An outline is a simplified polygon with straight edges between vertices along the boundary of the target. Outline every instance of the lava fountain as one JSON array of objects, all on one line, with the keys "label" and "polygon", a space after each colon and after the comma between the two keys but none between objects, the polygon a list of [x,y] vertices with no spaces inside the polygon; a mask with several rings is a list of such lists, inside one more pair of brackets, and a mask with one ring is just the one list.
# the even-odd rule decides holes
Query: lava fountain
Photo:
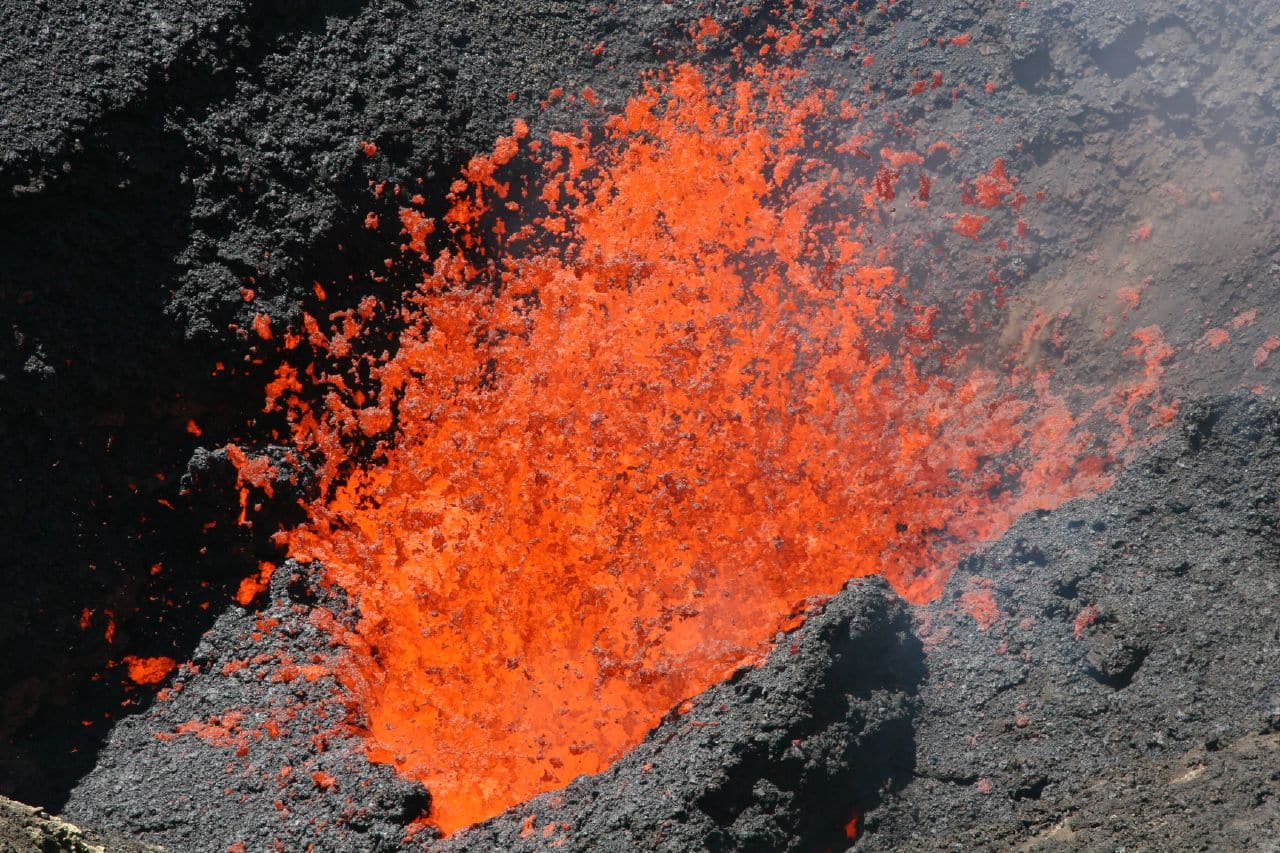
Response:
[{"label": "lava fountain", "polygon": [[[486,155],[474,157],[448,189],[444,215],[428,217],[419,195],[400,209],[405,255],[389,265],[410,290],[392,309],[373,298],[290,332],[291,357],[269,388],[269,406],[288,413],[294,449],[317,465],[318,487],[304,524],[279,534],[292,559],[320,563],[328,580],[348,591],[360,613],[343,676],[366,723],[370,756],[426,783],[433,795],[430,822],[449,833],[607,765],[640,741],[665,713],[765,654],[777,635],[853,577],[880,574],[912,602],[937,596],[957,558],[1001,534],[1020,514],[1104,489],[1114,465],[1145,432],[1172,417],[1158,402],[1158,381],[1169,351],[1155,327],[1135,333],[1130,380],[1091,394],[1057,390],[1050,376],[953,334],[964,323],[898,270],[880,215],[910,171],[918,170],[918,215],[939,218],[941,238],[962,245],[993,227],[986,217],[1023,200],[1001,161],[980,181],[964,216],[933,214],[921,153],[874,149],[865,109],[793,70],[754,63],[732,75],[684,64],[667,68],[604,123],[539,136],[522,121]],[[391,322],[402,330],[387,352],[366,343]]]}]

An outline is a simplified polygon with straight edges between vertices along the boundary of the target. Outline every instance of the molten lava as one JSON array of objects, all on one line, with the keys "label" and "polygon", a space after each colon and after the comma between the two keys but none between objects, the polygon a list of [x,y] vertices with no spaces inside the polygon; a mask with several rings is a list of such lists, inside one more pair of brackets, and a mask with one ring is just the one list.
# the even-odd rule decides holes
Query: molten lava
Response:
[{"label": "molten lava", "polygon": [[135,684],[151,685],[161,683],[177,665],[177,661],[167,657],[143,657],[128,655],[123,660],[127,667],[129,677]]},{"label": "molten lava", "polygon": [[[1073,407],[1050,390],[1049,378],[1017,368],[983,368],[940,342],[938,309],[913,304],[888,251],[870,248],[868,227],[887,196],[857,133],[858,111],[794,73],[756,68],[735,83],[683,65],[654,81],[601,129],[535,139],[523,122],[487,156],[474,158],[451,188],[448,212],[437,222],[414,208],[401,211],[409,252],[426,270],[395,319],[404,327],[394,352],[371,357],[352,345],[381,321],[375,300],[332,316],[332,330],[308,316],[304,332],[322,358],[308,367],[283,366],[270,388],[271,404],[289,411],[296,448],[320,460],[320,491],[306,524],[283,535],[292,558],[316,562],[358,602],[360,619],[347,679],[368,721],[371,756],[425,782],[433,794],[431,820],[447,833],[605,767],[634,745],[673,707],[762,656],[815,598],[835,594],[849,578],[880,573],[913,602],[937,596],[956,558],[1002,533],[1019,514],[1101,489],[1152,395],[1167,351],[1153,328],[1139,339],[1139,379]],[[1014,190],[1002,161],[978,186],[982,207],[997,209]],[[989,217],[970,214],[954,230],[973,238]],[[919,167],[924,158],[897,156],[895,170]]]}]

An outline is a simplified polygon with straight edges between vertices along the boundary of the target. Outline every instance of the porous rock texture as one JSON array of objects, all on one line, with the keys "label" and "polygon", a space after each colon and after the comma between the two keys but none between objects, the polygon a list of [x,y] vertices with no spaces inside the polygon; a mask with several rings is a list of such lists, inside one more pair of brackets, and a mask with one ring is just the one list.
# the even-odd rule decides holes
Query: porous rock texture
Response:
[{"label": "porous rock texture", "polygon": [[314,665],[333,652],[333,636],[315,616],[350,616],[346,602],[309,584],[301,567],[288,566],[274,575],[269,605],[255,612],[234,606],[222,615],[196,648],[189,663],[171,680],[167,695],[144,714],[129,717],[116,725],[95,769],[75,789],[66,810],[84,822],[155,841],[172,850],[223,850],[241,843],[246,850],[286,849],[353,850],[397,850],[409,822],[423,813],[429,798],[420,784],[398,777],[391,767],[365,761],[363,739],[347,723],[351,712],[331,668]]},{"label": "porous rock texture", "polygon": [[[1188,405],[1177,433],[1142,457],[1105,496],[1026,516],[995,546],[960,567],[945,598],[915,612],[927,670],[914,723],[918,758],[912,782],[869,816],[858,850],[1117,850],[1266,850],[1280,843],[1280,432],[1280,409],[1275,400],[1236,399]],[[978,631],[961,598],[988,589],[1000,611],[991,627]]]}]

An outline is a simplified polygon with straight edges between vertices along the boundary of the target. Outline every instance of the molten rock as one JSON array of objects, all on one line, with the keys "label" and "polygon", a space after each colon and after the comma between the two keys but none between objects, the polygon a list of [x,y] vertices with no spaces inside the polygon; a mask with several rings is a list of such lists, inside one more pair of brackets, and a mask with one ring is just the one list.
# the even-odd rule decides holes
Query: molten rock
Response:
[{"label": "molten rock", "polygon": [[668,715],[640,746],[602,774],[581,778],[562,791],[543,795],[441,845],[442,850],[535,850],[563,838],[570,849],[665,850],[831,850],[848,843],[851,817],[877,804],[883,791],[905,784],[912,777],[914,695],[924,672],[920,642],[911,632],[906,607],[879,578],[854,582],[795,632],[782,638],[762,668],[745,670]]}]

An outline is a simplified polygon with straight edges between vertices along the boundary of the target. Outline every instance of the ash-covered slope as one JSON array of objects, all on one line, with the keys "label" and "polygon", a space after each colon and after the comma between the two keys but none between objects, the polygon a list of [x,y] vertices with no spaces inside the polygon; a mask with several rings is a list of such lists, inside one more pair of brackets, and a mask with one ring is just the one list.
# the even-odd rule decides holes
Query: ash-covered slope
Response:
[{"label": "ash-covered slope", "polygon": [[[1001,541],[955,574],[945,598],[915,612],[928,670],[915,719],[917,758],[914,781],[869,817],[860,850],[1057,849],[1262,850],[1280,842],[1280,455],[1280,409],[1275,400],[1240,399],[1186,406],[1180,429],[1139,461],[1103,497],[1024,517]],[[979,631],[969,610],[978,612],[988,591],[996,607],[990,627]]]},{"label": "ash-covered slope", "polygon": [[370,764],[364,757],[364,739],[350,727],[348,703],[333,675],[334,648],[330,631],[336,615],[346,613],[345,603],[310,587],[300,570],[281,569],[273,579],[270,604],[257,613],[235,606],[221,616],[193,653],[147,713],[130,717],[115,727],[95,769],[73,791],[66,810],[85,823],[183,851],[305,849],[313,843],[317,850],[389,850],[398,848],[408,823],[424,811],[428,796],[419,784],[398,777],[390,766]]}]

